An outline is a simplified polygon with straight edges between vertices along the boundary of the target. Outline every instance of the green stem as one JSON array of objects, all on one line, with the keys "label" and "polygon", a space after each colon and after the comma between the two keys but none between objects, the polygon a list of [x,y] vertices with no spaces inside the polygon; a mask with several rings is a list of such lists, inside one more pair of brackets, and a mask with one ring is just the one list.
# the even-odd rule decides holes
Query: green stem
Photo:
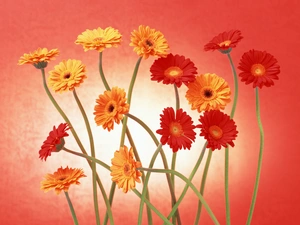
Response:
[{"label": "green stem", "polygon": [[202,203],[205,208],[207,211],[212,220],[213,220],[214,224],[218,224],[219,225],[219,223],[215,216],[211,210],[207,203],[202,196],[198,191],[196,187],[191,183],[191,181],[183,175],[180,173],[176,171],[171,170],[159,169],[142,168],[138,168],[138,170],[153,172],[160,173],[169,173],[173,174],[183,180],[194,192]]},{"label": "green stem", "polygon": [[74,208],[69,196],[68,192],[66,191],[64,191],[69,207],[72,215],[73,220],[75,225],[76,225],[80,224],[78,222]]},{"label": "green stem", "polygon": [[103,71],[102,56],[103,52],[100,52],[99,55],[99,70],[100,76],[104,85],[106,89],[106,90],[110,91],[111,90],[108,83],[106,79]]},{"label": "green stem", "polygon": [[[136,117],[128,113],[127,116],[135,121],[143,127],[148,133],[156,145],[157,147],[160,143],[152,131],[143,121]],[[166,176],[170,193],[171,193],[171,196],[172,202],[177,203],[174,191],[172,184],[171,178],[170,174],[166,174]],[[169,169],[168,167],[168,163],[164,152],[161,148],[160,153],[163,163],[165,169]],[[179,212],[176,207],[176,209],[174,212],[176,212],[178,220],[178,224],[181,224],[179,213]],[[175,213],[171,214],[173,215]]]},{"label": "green stem", "polygon": [[[146,195],[146,191],[151,172],[147,172],[143,187],[141,199],[139,208],[138,221],[138,225],[141,225],[142,223],[143,208],[145,200]],[[154,153],[150,162],[149,167],[150,168],[152,168],[154,164],[156,158],[161,149],[162,145],[161,143],[160,143],[157,148],[157,149]]]},{"label": "green stem", "polygon": [[[200,155],[190,175],[188,179],[189,179],[190,183],[191,182],[199,167],[201,163],[206,150],[207,142],[206,142],[203,147]],[[170,219],[176,211],[178,207],[183,199],[187,191],[189,186],[186,184],[181,194],[176,203],[173,207],[172,210],[168,216],[168,219]]]},{"label": "green stem", "polygon": [[110,172],[110,166],[105,163],[102,161],[98,159],[84,154],[77,152],[71,150],[66,148],[67,147],[63,147],[63,149],[61,149],[69,153],[85,158],[96,163],[109,170]]},{"label": "green stem", "polygon": [[[77,134],[70,121],[66,115],[57,103],[55,99],[53,97],[47,85],[45,75],[45,70],[41,68],[43,80],[43,85],[46,92],[49,98],[57,110],[63,118],[64,119],[67,124],[68,122],[71,131],[77,143],[83,154],[87,155],[87,153],[82,144]],[[100,189],[102,193],[107,209],[109,213],[109,217],[111,222],[111,224],[113,224],[113,220],[112,216],[111,209],[110,205],[108,205],[108,200],[104,189],[100,179],[98,175],[97,176],[97,182]],[[92,166],[91,162],[88,161],[89,166],[92,168]]]},{"label": "green stem", "polygon": [[[79,99],[75,89],[74,88],[73,93],[74,97],[79,108],[84,119],[85,125],[88,133],[90,144],[91,152],[91,156],[95,158],[95,152],[93,136],[91,129],[90,124],[85,111]],[[94,208],[96,219],[96,224],[99,225],[100,225],[100,220],[98,202],[97,190],[96,175],[97,175],[96,170],[96,163],[94,162],[92,162],[92,174],[93,180],[92,178],[93,194],[94,204]]]},{"label": "green stem", "polygon": [[[208,154],[205,166],[203,173],[201,184],[200,191],[200,193],[203,197],[204,193],[204,190],[207,176],[209,167],[210,165],[212,154],[213,151],[210,149],[208,153]],[[198,206],[197,210],[196,217],[194,224],[197,225],[199,222],[201,213],[202,205],[201,201],[198,201]]]},{"label": "green stem", "polygon": [[253,213],[255,205],[257,194],[259,183],[261,171],[263,155],[264,139],[264,133],[262,123],[261,121],[260,108],[259,93],[258,88],[257,86],[255,90],[256,96],[256,115],[260,133],[260,149],[259,154],[257,171],[256,176],[254,189],[252,199],[250,208],[246,225],[250,225],[252,218]]},{"label": "green stem", "polygon": [[[229,225],[230,225],[230,209],[229,190],[229,147],[228,147],[226,148],[225,149],[225,171],[224,169],[225,177],[225,196],[226,214],[226,224]],[[236,108],[238,97],[238,80],[237,75],[230,53],[227,54],[230,63],[234,77],[234,89],[235,87],[234,94],[234,99],[231,111],[230,118],[232,119],[234,116]]]}]

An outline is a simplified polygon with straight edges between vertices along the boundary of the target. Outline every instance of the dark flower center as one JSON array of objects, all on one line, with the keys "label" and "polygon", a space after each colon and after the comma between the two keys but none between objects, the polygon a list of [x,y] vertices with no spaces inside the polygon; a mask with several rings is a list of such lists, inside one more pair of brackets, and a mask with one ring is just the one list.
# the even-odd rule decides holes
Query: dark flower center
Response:
[{"label": "dark flower center", "polygon": [[152,42],[148,40],[146,40],[146,44],[151,47],[152,46],[153,46]]},{"label": "dark flower center", "polygon": [[213,94],[211,90],[206,90],[204,91],[204,95],[207,99],[208,98],[212,97]]},{"label": "dark flower center", "polygon": [[130,166],[127,162],[124,166],[124,174],[127,176],[129,176],[131,171],[130,170]]},{"label": "dark flower center", "polygon": [[66,73],[64,76],[64,79],[68,79],[72,76],[71,75],[70,73]]},{"label": "dark flower center", "polygon": [[115,107],[114,106],[113,104],[110,104],[108,108],[109,113],[110,112],[113,112]]},{"label": "dark flower center", "polygon": [[66,179],[66,177],[63,177],[59,178],[60,181],[62,181]]}]

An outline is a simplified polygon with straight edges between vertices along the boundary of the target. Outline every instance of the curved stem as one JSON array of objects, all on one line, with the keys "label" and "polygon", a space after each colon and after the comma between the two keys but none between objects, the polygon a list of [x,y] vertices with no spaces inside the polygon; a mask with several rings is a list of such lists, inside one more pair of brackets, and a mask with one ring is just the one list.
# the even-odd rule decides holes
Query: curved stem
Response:
[{"label": "curved stem", "polygon": [[183,175],[180,173],[176,171],[171,170],[159,169],[142,168],[138,168],[138,170],[153,172],[160,173],[171,173],[183,180],[194,192],[202,203],[205,208],[207,211],[212,220],[213,220],[214,224],[218,224],[219,225],[219,223],[215,216],[206,202],[202,196],[198,191],[196,187],[190,182],[188,178],[187,178]]},{"label": "curved stem", "polygon": [[259,94],[258,88],[257,86],[255,90],[256,96],[256,115],[260,133],[260,149],[259,154],[257,171],[256,176],[254,189],[252,199],[250,208],[246,225],[250,225],[252,218],[253,213],[255,205],[257,194],[259,183],[261,171],[262,162],[263,156],[264,138],[264,133],[262,124],[261,119],[260,111]]},{"label": "curved stem", "polygon": [[[201,184],[200,191],[200,193],[203,197],[204,193],[204,190],[207,176],[209,167],[210,165],[212,154],[213,151],[210,149],[208,153],[208,154],[205,166],[203,173]],[[202,205],[201,201],[198,201],[198,206],[197,210],[196,217],[194,224],[197,225],[199,222],[201,213]]]},{"label": "curved stem", "polygon": [[[85,125],[88,133],[90,144],[91,152],[91,156],[95,158],[95,152],[93,136],[91,129],[90,124],[85,111],[79,99],[75,89],[74,88],[73,93],[74,97],[79,108],[84,119]],[[98,202],[97,190],[96,175],[96,164],[94,161],[92,164],[92,177],[93,177],[92,181],[93,191],[94,207],[96,219],[96,224],[99,225],[100,225],[100,220]]]},{"label": "curved stem", "polygon": [[[230,209],[229,190],[229,147],[228,147],[226,148],[225,149],[225,167],[224,171],[225,175],[225,196],[226,214],[226,224],[229,225],[230,225]],[[234,116],[236,108],[238,97],[238,80],[236,72],[230,53],[227,54],[230,63],[234,77],[234,88],[235,86],[234,95],[234,99],[231,111],[230,118],[232,119]]]},{"label": "curved stem", "polygon": [[63,147],[63,149],[61,149],[69,153],[85,158],[96,163],[100,165],[106,169],[110,171],[110,166],[105,163],[102,161],[98,159],[84,154],[77,152],[71,150],[66,148],[67,147]]},{"label": "curved stem", "polygon": [[108,89],[109,91],[111,90],[108,83],[106,79],[103,71],[102,56],[103,52],[100,52],[99,55],[99,71],[101,79],[107,91]]},{"label": "curved stem", "polygon": [[78,225],[78,222],[74,208],[69,196],[67,191],[64,191],[69,207],[72,215],[73,220],[75,225]]}]

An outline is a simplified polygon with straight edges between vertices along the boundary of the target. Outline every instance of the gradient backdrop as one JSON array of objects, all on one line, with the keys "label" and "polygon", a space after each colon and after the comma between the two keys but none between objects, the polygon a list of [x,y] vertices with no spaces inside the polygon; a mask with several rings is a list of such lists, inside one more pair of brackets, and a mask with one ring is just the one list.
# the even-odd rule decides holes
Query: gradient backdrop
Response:
[{"label": "gradient backdrop", "polygon": [[[39,190],[40,182],[45,174],[54,172],[60,166],[80,167],[85,170],[87,177],[81,179],[81,185],[70,187],[70,194],[81,225],[90,225],[95,224],[92,200],[92,190],[91,173],[85,160],[63,152],[51,155],[45,163],[38,159],[38,150],[54,125],[60,124],[63,120],[52,105],[43,89],[40,71],[29,65],[17,66],[19,56],[41,47],[58,48],[61,53],[57,60],[50,62],[46,71],[53,68],[60,60],[72,58],[81,60],[87,65],[88,77],[77,92],[89,116],[96,141],[97,156],[109,164],[114,152],[119,147],[120,124],[110,133],[93,123],[93,111],[95,100],[104,90],[98,71],[98,53],[94,51],[84,52],[82,47],[73,44],[78,35],[87,29],[111,26],[120,30],[123,36],[123,44],[118,48],[104,50],[104,70],[111,86],[118,86],[127,89],[137,57],[129,45],[131,31],[144,24],[163,32],[170,45],[172,53],[184,55],[192,60],[196,64],[199,73],[211,72],[220,75],[233,87],[233,78],[227,57],[217,52],[204,52],[203,47],[211,38],[220,33],[232,29],[241,29],[244,38],[232,52],[233,62],[237,65],[242,54],[251,49],[266,50],[277,58],[281,68],[280,80],[271,88],[264,88],[260,91],[261,103],[261,114],[265,132],[265,149],[261,177],[256,206],[253,217],[253,225],[300,225],[300,212],[299,137],[299,86],[300,4],[298,0],[256,0],[248,1],[232,0],[222,1],[202,0],[184,1],[180,0],[122,1],[79,0],[67,1],[42,1],[2,0],[0,9],[1,21],[0,32],[1,104],[0,117],[1,156],[0,203],[0,224],[7,225],[55,225],[68,225],[73,223],[66,200],[63,194],[57,196],[53,191],[46,194]],[[230,149],[230,196],[232,224],[237,225],[245,224],[251,199],[256,170],[259,146],[259,133],[255,115],[254,89],[240,82],[239,98],[235,119],[240,132],[234,149]],[[159,126],[159,115],[166,106],[175,106],[173,87],[150,81],[149,69],[155,58],[150,58],[142,61],[132,99],[131,113],[142,119],[155,131]],[[208,176],[205,194],[205,198],[221,224],[225,224],[224,189],[224,149],[214,152]],[[131,192],[124,195],[121,190],[116,190],[113,208],[116,224],[136,224],[139,199]],[[67,113],[88,151],[89,147],[87,135],[78,109],[71,93],[53,94],[58,102]],[[151,200],[164,214],[168,214],[170,207],[170,197],[164,175],[153,175],[150,180]],[[147,166],[156,147],[144,131],[131,120],[128,125],[132,131],[143,165]],[[196,142],[190,151],[178,151],[177,169],[188,176],[199,155],[204,142],[202,138],[197,136]],[[189,191],[180,208],[183,224],[188,225],[193,223],[197,205],[197,201],[193,192]],[[186,88],[184,84],[180,90],[181,106],[197,121],[199,116],[196,111],[191,111],[185,99]],[[100,167],[98,171],[108,193],[111,184],[109,173]],[[74,150],[79,151],[72,136],[66,138],[66,146]],[[213,224],[204,208],[200,224]],[[194,184],[199,188],[204,161],[194,180]],[[100,217],[104,218],[105,206],[99,193]],[[178,178],[176,182],[177,194],[182,190],[183,184]],[[171,151],[167,145],[164,149],[170,161]],[[155,224],[161,224],[159,218],[154,214]],[[161,168],[161,162],[159,158],[154,167]],[[231,108],[231,104],[225,110],[228,114]],[[141,184],[136,186],[141,191]]]}]

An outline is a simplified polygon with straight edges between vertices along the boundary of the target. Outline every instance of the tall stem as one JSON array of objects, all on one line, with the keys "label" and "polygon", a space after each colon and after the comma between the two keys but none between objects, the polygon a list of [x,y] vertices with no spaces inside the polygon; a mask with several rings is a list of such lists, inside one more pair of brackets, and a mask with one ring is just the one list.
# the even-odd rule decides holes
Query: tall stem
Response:
[{"label": "tall stem", "polygon": [[107,90],[111,90],[108,83],[106,79],[103,71],[103,67],[102,58],[103,52],[100,52],[99,55],[99,71],[101,79],[106,89]]},{"label": "tall stem", "polygon": [[76,214],[72,203],[69,196],[67,191],[64,191],[69,207],[71,212],[74,223],[74,225],[78,225],[78,222]]},{"label": "tall stem", "polygon": [[256,176],[254,189],[252,199],[250,208],[246,225],[250,225],[252,218],[256,200],[257,196],[257,192],[258,190],[260,177],[262,164],[263,155],[264,139],[264,133],[262,123],[261,121],[260,108],[259,93],[258,88],[257,86],[255,90],[256,96],[256,115],[260,133],[260,149],[259,154],[257,171]]}]

